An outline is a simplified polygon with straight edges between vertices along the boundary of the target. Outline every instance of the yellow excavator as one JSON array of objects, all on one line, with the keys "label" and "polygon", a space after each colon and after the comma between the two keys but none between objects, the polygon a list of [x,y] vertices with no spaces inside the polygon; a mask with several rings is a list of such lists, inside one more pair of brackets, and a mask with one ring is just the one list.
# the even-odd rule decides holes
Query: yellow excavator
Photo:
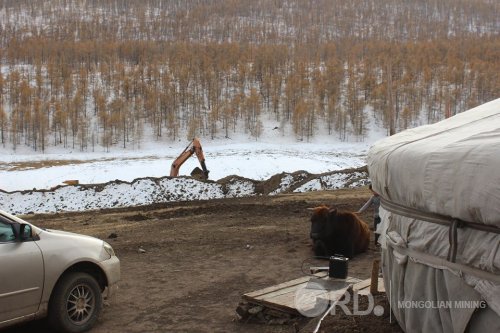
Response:
[{"label": "yellow excavator", "polygon": [[178,177],[180,168],[186,160],[190,158],[194,154],[196,154],[202,168],[202,170],[197,167],[191,172],[191,176],[195,178],[200,179],[207,180],[208,178],[209,171],[206,166],[205,159],[199,138],[194,138],[184,150],[174,161],[171,166],[170,177]]}]

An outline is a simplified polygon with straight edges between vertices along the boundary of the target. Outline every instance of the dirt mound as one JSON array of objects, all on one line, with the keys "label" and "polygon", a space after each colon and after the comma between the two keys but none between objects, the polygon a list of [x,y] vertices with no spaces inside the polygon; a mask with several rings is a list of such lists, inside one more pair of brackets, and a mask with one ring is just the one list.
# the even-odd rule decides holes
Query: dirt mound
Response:
[{"label": "dirt mound", "polygon": [[255,195],[271,195],[298,192],[306,192],[309,185],[318,183],[320,188],[316,188],[313,190],[324,190],[344,188],[352,188],[366,185],[368,181],[368,174],[366,166],[361,168],[349,169],[328,172],[320,174],[312,174],[302,170],[291,173],[282,173],[274,175],[268,179],[262,181],[254,180],[234,175],[228,176],[216,182],[226,187],[238,181],[252,183],[255,187]]},{"label": "dirt mound", "polygon": [[320,174],[310,174],[305,171],[277,174],[264,181],[250,179],[234,175],[229,176],[217,181],[200,179],[189,177],[148,177],[135,179],[131,182],[116,180],[100,184],[81,184],[58,186],[49,190],[37,190],[9,192],[0,191],[0,208],[15,214],[67,212],[149,205],[159,203],[245,197],[267,195],[271,196],[279,194],[298,193],[364,186],[367,182],[368,174],[365,167],[361,168],[336,171]]}]

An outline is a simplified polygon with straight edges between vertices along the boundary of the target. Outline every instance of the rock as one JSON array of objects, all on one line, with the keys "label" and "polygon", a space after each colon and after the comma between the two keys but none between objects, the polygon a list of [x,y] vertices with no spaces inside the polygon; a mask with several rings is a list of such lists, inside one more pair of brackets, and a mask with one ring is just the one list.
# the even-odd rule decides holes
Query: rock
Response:
[{"label": "rock", "polygon": [[263,311],[263,307],[261,306],[257,306],[250,308],[248,311],[249,314],[254,315]]},{"label": "rock", "polygon": [[250,305],[247,303],[240,303],[236,309],[236,312],[240,318],[241,319],[245,319],[249,317],[249,315]]},{"label": "rock", "polygon": [[268,322],[269,325],[284,325],[288,320],[284,318],[280,318],[278,319],[270,319]]},{"label": "rock", "polygon": [[113,239],[118,237],[119,236],[115,233],[111,233],[108,237],[108,239]]},{"label": "rock", "polygon": [[138,253],[146,253],[146,250],[141,247],[138,248]]}]

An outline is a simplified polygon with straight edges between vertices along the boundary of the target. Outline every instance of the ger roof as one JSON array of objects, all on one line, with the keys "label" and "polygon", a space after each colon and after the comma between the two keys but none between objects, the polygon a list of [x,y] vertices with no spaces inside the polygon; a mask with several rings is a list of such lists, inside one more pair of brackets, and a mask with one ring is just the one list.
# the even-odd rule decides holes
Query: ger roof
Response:
[{"label": "ger roof", "polygon": [[410,129],[378,141],[371,147],[368,153],[367,162],[374,189],[385,199],[400,205],[429,213],[435,213],[471,222],[481,223],[500,227],[500,98],[433,124]]}]

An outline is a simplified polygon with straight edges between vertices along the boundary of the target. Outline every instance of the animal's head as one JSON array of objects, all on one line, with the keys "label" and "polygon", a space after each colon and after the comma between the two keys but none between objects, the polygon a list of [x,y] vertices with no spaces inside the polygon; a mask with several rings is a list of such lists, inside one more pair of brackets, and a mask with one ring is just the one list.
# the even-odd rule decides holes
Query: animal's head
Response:
[{"label": "animal's head", "polygon": [[310,236],[313,240],[316,239],[321,239],[326,237],[331,231],[331,227],[329,221],[331,221],[333,216],[335,216],[337,212],[337,209],[329,207],[325,205],[323,205],[316,207],[312,208],[308,208],[308,210],[312,211],[311,220],[311,229]]}]

